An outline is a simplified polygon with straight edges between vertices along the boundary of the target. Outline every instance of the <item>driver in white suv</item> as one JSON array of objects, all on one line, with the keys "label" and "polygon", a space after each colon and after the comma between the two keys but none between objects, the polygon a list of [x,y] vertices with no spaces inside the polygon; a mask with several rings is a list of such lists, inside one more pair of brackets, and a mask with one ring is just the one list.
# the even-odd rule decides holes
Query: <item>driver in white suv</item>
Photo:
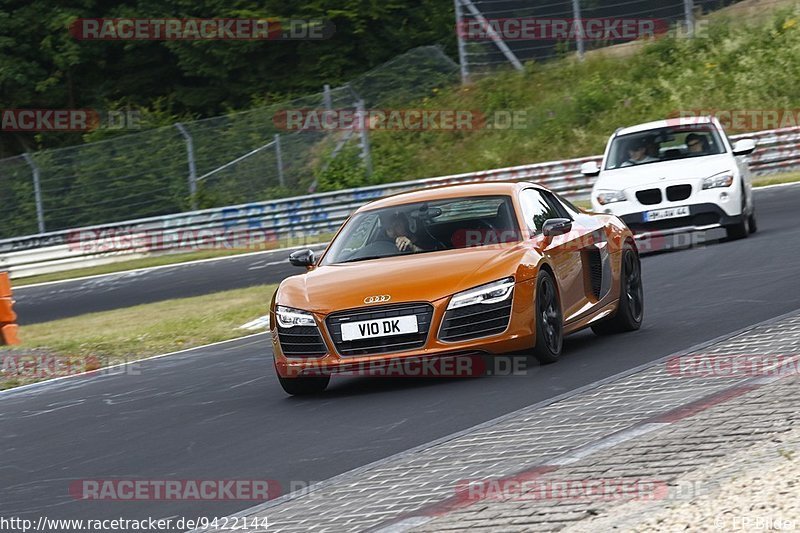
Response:
[{"label": "driver in white suv", "polygon": [[621,167],[626,167],[651,162],[660,161],[659,159],[648,154],[648,140],[645,138],[633,139],[628,148],[628,159],[621,164]]}]

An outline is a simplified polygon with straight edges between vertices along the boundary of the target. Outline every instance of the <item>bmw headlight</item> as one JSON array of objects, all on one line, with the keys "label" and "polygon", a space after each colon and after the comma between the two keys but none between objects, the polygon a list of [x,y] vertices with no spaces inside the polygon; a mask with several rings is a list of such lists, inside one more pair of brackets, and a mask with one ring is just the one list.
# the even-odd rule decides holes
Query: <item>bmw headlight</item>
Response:
[{"label": "bmw headlight", "polygon": [[606,205],[610,203],[625,201],[627,199],[624,191],[610,190],[601,190],[597,192],[596,197],[597,200],[600,205]]},{"label": "bmw headlight", "polygon": [[515,282],[513,277],[509,277],[497,281],[476,287],[456,294],[452,297],[447,309],[449,310],[479,304],[489,304],[501,302],[509,298],[512,293]]},{"label": "bmw headlight", "polygon": [[709,189],[727,187],[731,186],[734,180],[733,174],[730,172],[724,172],[704,179],[702,183],[702,189]]},{"label": "bmw headlight", "polygon": [[276,316],[280,327],[285,328],[290,328],[296,326],[316,326],[316,321],[311,313],[297,309],[283,306],[276,306]]}]

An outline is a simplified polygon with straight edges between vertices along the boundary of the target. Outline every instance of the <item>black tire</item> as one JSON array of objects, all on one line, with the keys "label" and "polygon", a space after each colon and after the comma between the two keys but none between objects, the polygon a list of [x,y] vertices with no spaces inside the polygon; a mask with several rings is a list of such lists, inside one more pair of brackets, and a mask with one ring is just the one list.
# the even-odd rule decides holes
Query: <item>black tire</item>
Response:
[{"label": "black tire", "polygon": [[555,282],[550,273],[545,270],[540,270],[537,280],[536,291],[536,298],[534,310],[535,315],[536,341],[533,352],[534,357],[543,365],[553,363],[559,360],[563,345],[563,316]]},{"label": "black tire", "polygon": [[281,377],[276,368],[276,374],[280,384],[284,391],[291,395],[311,395],[323,393],[328,386],[331,376],[287,378]]},{"label": "black tire", "polygon": [[737,240],[746,238],[751,232],[750,227],[750,217],[743,214],[740,222],[733,225],[727,226],[727,235],[730,240]]},{"label": "black tire", "polygon": [[604,335],[638,330],[641,326],[644,314],[644,297],[641,276],[641,264],[638,252],[627,244],[622,252],[620,276],[620,295],[618,307],[615,313],[612,317],[591,326],[595,334]]},{"label": "black tire", "polygon": [[726,228],[728,239],[735,240],[746,238],[752,232],[750,223],[754,218],[754,213],[748,215],[746,209],[746,198],[743,186],[742,197],[742,209],[739,223],[727,226]]},{"label": "black tire", "polygon": [[749,219],[749,230],[751,234],[756,233],[758,228],[757,227],[757,223],[756,218],[755,211],[753,211],[750,216]]}]

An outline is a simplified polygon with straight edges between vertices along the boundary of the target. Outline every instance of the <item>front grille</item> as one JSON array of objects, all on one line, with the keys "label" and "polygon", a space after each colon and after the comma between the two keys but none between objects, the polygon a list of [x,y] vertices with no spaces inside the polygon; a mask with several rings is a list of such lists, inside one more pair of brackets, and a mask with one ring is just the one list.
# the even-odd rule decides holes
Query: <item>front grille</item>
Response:
[{"label": "front grille", "polygon": [[662,194],[660,189],[646,189],[648,190],[637,191],[636,196],[639,202],[644,205],[653,205],[661,203],[662,199]]},{"label": "front grille", "polygon": [[589,271],[590,282],[592,294],[599,299],[602,287],[602,261],[600,251],[596,249],[592,249],[586,252]]},{"label": "front grille", "polygon": [[[426,303],[415,304],[400,304],[358,309],[334,313],[329,316],[326,321],[327,327],[338,353],[343,356],[355,356],[381,354],[409,350],[424,347],[433,315],[433,306]],[[342,341],[341,327],[343,323],[389,318],[416,315],[418,327],[418,333],[396,335],[392,336],[346,341]]]},{"label": "front grille", "polygon": [[511,314],[513,294],[507,300],[492,304],[477,304],[456,309],[448,310],[445,314],[439,335],[440,340],[448,342],[454,342],[489,336],[501,333],[507,329]]},{"label": "front grille", "polygon": [[319,357],[323,356],[327,353],[327,349],[322,339],[317,326],[295,326],[291,328],[283,328],[278,326],[278,334],[281,348],[285,356],[290,357]]},{"label": "front grille", "polygon": [[677,185],[675,186],[671,186],[666,188],[667,199],[670,201],[681,201],[689,198],[692,192],[692,185]]}]

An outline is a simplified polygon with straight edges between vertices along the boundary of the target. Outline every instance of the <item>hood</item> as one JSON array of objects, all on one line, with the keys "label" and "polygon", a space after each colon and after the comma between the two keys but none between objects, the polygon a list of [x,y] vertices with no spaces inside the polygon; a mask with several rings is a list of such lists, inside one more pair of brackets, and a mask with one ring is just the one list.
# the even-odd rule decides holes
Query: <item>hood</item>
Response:
[{"label": "hood", "polygon": [[322,314],[326,314],[338,310],[365,306],[365,297],[387,295],[391,297],[387,303],[400,303],[412,301],[435,301],[460,291],[516,274],[521,257],[532,249],[518,242],[512,245],[479,247],[408,255],[320,267],[301,275],[288,278],[281,283],[276,296],[276,303]]},{"label": "hood", "polygon": [[622,190],[630,188],[639,188],[650,185],[656,185],[679,181],[684,183],[696,181],[726,171],[735,171],[736,165],[729,153],[716,155],[653,163],[602,171],[595,185],[596,189]]}]

